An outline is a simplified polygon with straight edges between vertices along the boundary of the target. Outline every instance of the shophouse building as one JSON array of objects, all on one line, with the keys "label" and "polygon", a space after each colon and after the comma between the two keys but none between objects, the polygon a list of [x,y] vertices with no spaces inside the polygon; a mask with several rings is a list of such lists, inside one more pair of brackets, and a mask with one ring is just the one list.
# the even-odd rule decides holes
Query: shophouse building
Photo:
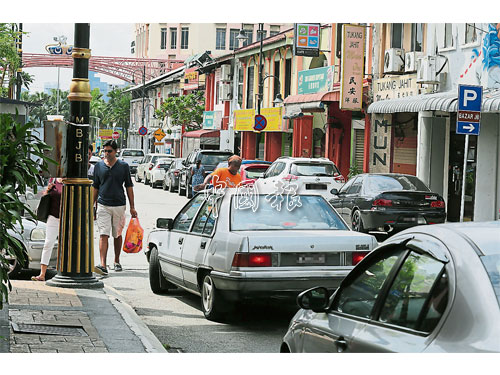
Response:
[{"label": "shophouse building", "polygon": [[[397,172],[413,174],[419,177],[434,191],[442,195],[447,203],[448,221],[472,220],[478,221],[500,219],[500,70],[498,53],[500,42],[500,24],[445,24],[374,24],[373,85],[372,97],[373,102],[368,108],[371,118],[369,172]],[[468,149],[465,151],[465,135],[456,133],[458,92],[459,85],[469,85],[482,86],[483,92],[480,132],[478,136],[470,135]],[[465,187],[463,181],[465,172]]]}]

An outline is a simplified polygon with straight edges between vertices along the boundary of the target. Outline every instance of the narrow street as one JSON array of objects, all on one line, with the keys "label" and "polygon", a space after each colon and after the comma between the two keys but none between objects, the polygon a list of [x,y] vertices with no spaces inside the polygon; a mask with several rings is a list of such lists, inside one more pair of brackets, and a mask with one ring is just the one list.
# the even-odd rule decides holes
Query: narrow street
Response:
[{"label": "narrow street", "polygon": [[[268,305],[245,305],[237,311],[231,322],[226,324],[213,322],[205,319],[200,306],[200,297],[182,290],[172,294],[156,295],[150,291],[148,275],[148,264],[143,249],[140,253],[134,254],[121,253],[123,271],[119,273],[110,270],[108,277],[103,279],[106,286],[114,288],[134,309],[164,346],[171,352],[206,353],[278,353],[282,338],[296,309],[288,307],[279,308],[272,300]],[[186,197],[181,197],[176,193],[170,193],[161,189],[154,189],[141,183],[134,182],[135,200],[140,222],[145,231],[145,239],[153,228],[158,217],[174,217],[187,201]],[[98,235],[95,236],[94,252],[95,264],[99,263]],[[113,260],[112,251],[108,251],[108,266],[112,265]],[[127,223],[131,219],[128,214]]]}]

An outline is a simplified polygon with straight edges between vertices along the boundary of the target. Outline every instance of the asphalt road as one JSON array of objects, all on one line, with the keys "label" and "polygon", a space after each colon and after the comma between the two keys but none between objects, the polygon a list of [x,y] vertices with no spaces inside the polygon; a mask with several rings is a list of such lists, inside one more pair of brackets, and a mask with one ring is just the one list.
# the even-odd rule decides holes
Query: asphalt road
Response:
[{"label": "asphalt road", "polygon": [[[134,309],[164,346],[171,352],[208,353],[277,353],[290,320],[297,309],[293,306],[283,306],[276,300],[261,304],[244,305],[235,312],[228,323],[216,323],[205,319],[200,306],[200,297],[181,290],[165,295],[155,295],[150,291],[148,275],[148,263],[143,251],[136,254],[127,254],[122,252],[121,261],[123,272],[109,271],[109,276],[103,279],[105,285],[115,289]],[[153,228],[158,217],[174,217],[187,201],[185,197],[159,189],[154,189],[141,183],[134,182],[134,191],[139,220],[145,231],[145,239]],[[112,266],[113,258],[112,241],[107,258],[108,266]],[[99,263],[97,234],[94,249],[95,264]],[[130,215],[127,210],[127,224],[130,219]]]}]

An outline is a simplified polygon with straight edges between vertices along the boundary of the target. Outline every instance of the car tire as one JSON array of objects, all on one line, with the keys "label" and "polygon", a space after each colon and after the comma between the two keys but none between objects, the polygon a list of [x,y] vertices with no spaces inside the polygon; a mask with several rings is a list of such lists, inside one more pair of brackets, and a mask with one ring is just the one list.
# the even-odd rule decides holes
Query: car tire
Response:
[{"label": "car tire", "polygon": [[149,185],[150,183],[146,175],[145,175],[144,179],[144,183],[145,185]]},{"label": "car tire", "polygon": [[178,193],[181,197],[182,196],[185,194],[185,190],[183,190],[180,184],[180,181],[179,184]]},{"label": "car tire", "polygon": [[191,189],[189,184],[187,182],[186,185],[186,190],[185,194],[186,198],[190,199],[191,197],[192,199],[192,189]]},{"label": "car tire", "polygon": [[135,177],[135,181],[137,182],[141,182],[141,180],[138,175],[138,172],[136,172]]},{"label": "car tire", "polygon": [[162,183],[162,188],[165,192],[167,190],[167,186],[165,180],[165,178]]},{"label": "car tire", "polygon": [[223,298],[221,294],[217,289],[210,274],[208,272],[203,278],[201,289],[201,300],[202,310],[204,315],[208,320],[215,321],[220,321],[223,317],[223,308],[227,303]]},{"label": "car tire", "polygon": [[174,185],[173,187],[173,182],[170,178],[169,181],[169,192],[175,192]]},{"label": "car tire", "polygon": [[161,271],[161,267],[159,261],[158,255],[158,251],[156,247],[152,247],[150,252],[149,263],[149,277],[150,287],[153,293],[157,294],[161,294],[166,292],[170,289],[175,289],[175,285],[167,281],[163,275]]},{"label": "car tire", "polygon": [[364,227],[363,224],[360,212],[359,210],[355,210],[352,215],[351,219],[352,227],[353,230],[358,232],[365,233],[367,232]]},{"label": "car tire", "polygon": [[19,261],[16,256],[7,255],[5,251],[1,251],[4,257],[8,264],[8,266],[7,273],[9,278],[13,278],[19,274],[22,268],[22,267]]}]

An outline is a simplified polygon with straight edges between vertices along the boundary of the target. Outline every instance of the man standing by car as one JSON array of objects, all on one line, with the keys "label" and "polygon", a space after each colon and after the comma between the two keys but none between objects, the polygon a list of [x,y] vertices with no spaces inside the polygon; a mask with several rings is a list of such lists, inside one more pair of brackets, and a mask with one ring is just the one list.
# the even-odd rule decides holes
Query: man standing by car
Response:
[{"label": "man standing by car", "polygon": [[106,260],[108,248],[108,240],[111,232],[114,239],[114,249],[115,253],[114,262],[114,271],[122,271],[119,258],[122,244],[122,232],[125,225],[125,221],[126,201],[123,186],[125,187],[130,207],[130,213],[132,217],[137,217],[134,201],[133,184],[131,178],[129,165],[125,162],[117,159],[117,142],[109,140],[103,145],[105,155],[104,159],[95,165],[94,174],[94,206],[97,201],[97,222],[100,236],[99,247],[101,264],[96,266],[94,272],[107,276]]},{"label": "man standing by car", "polygon": [[198,190],[202,190],[207,184],[211,182],[215,188],[235,188],[241,183],[242,179],[239,173],[240,168],[242,163],[242,159],[238,155],[234,155],[228,158],[228,167],[223,168],[219,168],[207,176],[202,184],[198,186]]}]

